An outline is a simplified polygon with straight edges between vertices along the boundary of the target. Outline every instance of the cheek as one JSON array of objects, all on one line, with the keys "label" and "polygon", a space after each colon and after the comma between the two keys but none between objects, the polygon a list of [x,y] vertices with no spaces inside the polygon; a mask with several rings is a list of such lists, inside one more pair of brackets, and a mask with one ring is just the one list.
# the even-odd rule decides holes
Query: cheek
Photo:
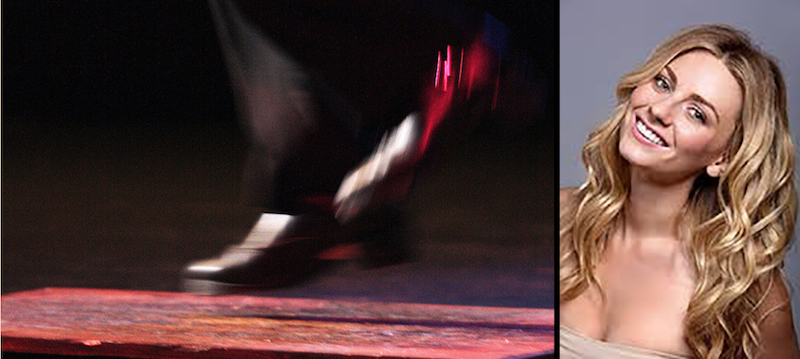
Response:
[{"label": "cheek", "polygon": [[641,86],[637,86],[631,94],[631,98],[630,103],[631,107],[636,108],[641,106],[646,103],[649,96],[646,90]]},{"label": "cheek", "polygon": [[685,152],[697,157],[706,158],[716,157],[723,151],[725,143],[716,136],[713,132],[698,126],[686,125],[677,125],[675,129],[679,143],[679,147]]},{"label": "cheek", "polygon": [[630,103],[633,108],[637,108],[651,104],[657,102],[663,98],[663,94],[658,93],[652,86],[654,86],[650,83],[645,83],[637,87],[632,91]]}]

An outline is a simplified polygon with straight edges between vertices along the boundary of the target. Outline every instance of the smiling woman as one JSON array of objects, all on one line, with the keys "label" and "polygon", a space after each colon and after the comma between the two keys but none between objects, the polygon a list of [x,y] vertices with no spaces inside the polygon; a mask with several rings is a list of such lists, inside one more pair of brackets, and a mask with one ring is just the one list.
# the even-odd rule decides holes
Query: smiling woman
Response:
[{"label": "smiling woman", "polygon": [[580,188],[561,190],[560,223],[560,283],[561,357],[629,357],[636,358],[679,357],[718,358],[797,357],[798,353],[786,287],[781,270],[794,228],[797,203],[794,175],[795,150],[790,134],[783,77],[774,61],[753,45],[744,33],[725,25],[704,25],[685,29],[663,43],[639,69],[624,76],[617,87],[617,106],[610,120],[591,132],[582,152],[588,176]]},{"label": "smiling woman", "polygon": [[707,174],[717,178],[725,166],[724,150],[741,112],[742,93],[736,80],[721,60],[705,50],[693,50],[677,57],[648,83],[633,90],[628,110],[623,121],[623,128],[629,129],[620,134],[620,154],[634,167],[640,167],[648,172],[656,174],[659,181],[682,181],[687,186],[691,185],[689,180],[697,174],[699,170],[707,166]]}]

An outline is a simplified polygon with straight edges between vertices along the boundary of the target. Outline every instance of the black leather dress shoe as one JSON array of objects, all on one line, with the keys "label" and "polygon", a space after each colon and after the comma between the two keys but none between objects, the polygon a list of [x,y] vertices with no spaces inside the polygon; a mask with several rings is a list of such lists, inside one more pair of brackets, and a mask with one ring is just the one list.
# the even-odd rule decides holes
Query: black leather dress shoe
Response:
[{"label": "black leather dress shoe", "polygon": [[295,283],[312,274],[322,264],[315,255],[343,241],[341,227],[335,219],[331,217],[308,215],[296,216],[264,213],[242,243],[228,248],[218,257],[199,261],[189,264],[181,273],[183,288],[185,292],[210,295],[224,294],[279,287]]},{"label": "black leather dress shoe", "polygon": [[360,215],[368,209],[374,209],[402,198],[408,191],[413,178],[413,166],[421,156],[422,149],[421,144],[423,129],[417,114],[413,113],[405,118],[400,125],[383,137],[380,143],[372,154],[355,169],[346,175],[339,188],[334,198],[334,205],[336,209],[336,218],[345,223]]}]

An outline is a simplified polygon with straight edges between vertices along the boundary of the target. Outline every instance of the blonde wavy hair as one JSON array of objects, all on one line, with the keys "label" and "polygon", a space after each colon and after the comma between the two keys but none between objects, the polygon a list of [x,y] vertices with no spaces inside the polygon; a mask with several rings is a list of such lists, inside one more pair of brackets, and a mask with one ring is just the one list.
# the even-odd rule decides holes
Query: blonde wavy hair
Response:
[{"label": "blonde wavy hair", "polygon": [[794,231],[797,201],[794,179],[795,150],[790,132],[784,81],[776,62],[757,48],[745,33],[724,25],[703,25],[684,29],[656,48],[644,64],[621,79],[616,90],[618,103],[611,118],[591,133],[583,149],[582,158],[587,170],[586,180],[566,207],[560,210],[560,302],[573,300],[590,286],[600,287],[594,269],[604,250],[605,241],[622,215],[630,185],[628,165],[619,152],[620,127],[633,90],[639,85],[650,80],[675,58],[689,51],[700,49],[710,52],[723,62],[739,83],[743,94],[742,111],[726,149],[728,167],[718,179],[701,173],[694,182],[690,197],[684,208],[683,238],[686,242],[696,281],[684,323],[687,343],[698,358],[754,357],[759,341],[759,316],[757,312],[771,286],[774,273],[782,268],[784,257]]}]

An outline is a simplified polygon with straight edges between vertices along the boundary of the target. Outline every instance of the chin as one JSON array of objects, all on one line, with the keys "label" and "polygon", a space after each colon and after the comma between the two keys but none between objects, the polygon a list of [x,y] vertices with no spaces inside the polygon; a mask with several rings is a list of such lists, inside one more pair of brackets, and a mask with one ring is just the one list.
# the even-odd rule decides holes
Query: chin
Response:
[{"label": "chin", "polygon": [[623,140],[620,144],[619,151],[622,158],[631,166],[636,167],[647,168],[658,171],[658,168],[664,164],[665,159],[661,156],[641,146],[637,143],[627,142]]},{"label": "chin", "polygon": [[622,158],[633,165],[652,165],[654,160],[653,155],[644,149],[629,135],[621,136],[618,150]]}]

